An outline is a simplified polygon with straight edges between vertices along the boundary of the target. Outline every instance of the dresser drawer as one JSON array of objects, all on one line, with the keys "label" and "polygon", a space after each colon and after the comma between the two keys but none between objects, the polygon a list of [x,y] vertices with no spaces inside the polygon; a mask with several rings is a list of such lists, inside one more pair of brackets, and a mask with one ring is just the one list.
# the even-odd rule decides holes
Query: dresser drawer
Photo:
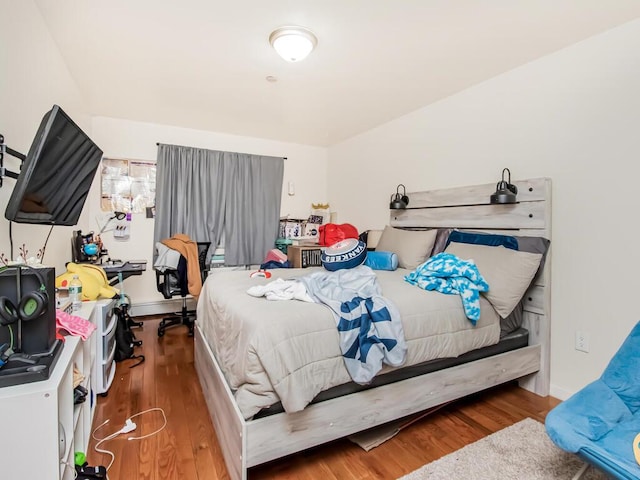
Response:
[{"label": "dresser drawer", "polygon": [[115,352],[116,332],[115,324],[113,330],[102,337],[102,342],[103,346],[102,350],[105,355],[113,351]]},{"label": "dresser drawer", "polygon": [[103,377],[105,380],[106,386],[105,390],[107,389],[110,384],[114,374],[113,370],[115,370],[116,364],[116,362],[112,360],[112,361],[107,364],[103,366]]},{"label": "dresser drawer", "polygon": [[[115,314],[113,314],[110,322],[107,329],[102,334],[102,351],[105,356],[111,352],[113,348],[115,341],[118,320],[118,316]],[[114,309],[110,309],[111,312]]]},{"label": "dresser drawer", "polygon": [[118,303],[116,299],[103,300],[98,300],[92,317],[97,329],[94,335],[95,339],[95,359],[93,363],[93,371],[95,378],[95,392],[98,394],[103,394],[107,392],[115,374],[115,367],[114,358],[116,346],[116,329],[118,321],[118,316],[114,310]]},{"label": "dresser drawer", "polygon": [[109,350],[109,354],[107,358],[103,361],[103,366],[104,364],[105,368],[110,364],[113,363],[114,358],[115,354],[116,347],[115,342],[114,342],[111,350]]},{"label": "dresser drawer", "polygon": [[99,325],[99,330],[103,335],[107,332],[112,331],[117,323],[118,315],[114,312],[114,308],[108,308],[105,316],[99,320],[102,322],[102,325]]}]

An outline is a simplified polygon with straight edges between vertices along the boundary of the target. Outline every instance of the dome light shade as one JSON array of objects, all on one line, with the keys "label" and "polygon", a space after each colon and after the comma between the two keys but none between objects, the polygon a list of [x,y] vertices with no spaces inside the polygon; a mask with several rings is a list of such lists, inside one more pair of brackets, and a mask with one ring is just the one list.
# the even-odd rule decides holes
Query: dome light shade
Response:
[{"label": "dome light shade", "polygon": [[281,27],[272,32],[269,38],[269,42],[279,55],[288,62],[295,62],[300,61],[308,56],[317,44],[317,38],[311,31],[302,27],[291,26],[287,27]]}]

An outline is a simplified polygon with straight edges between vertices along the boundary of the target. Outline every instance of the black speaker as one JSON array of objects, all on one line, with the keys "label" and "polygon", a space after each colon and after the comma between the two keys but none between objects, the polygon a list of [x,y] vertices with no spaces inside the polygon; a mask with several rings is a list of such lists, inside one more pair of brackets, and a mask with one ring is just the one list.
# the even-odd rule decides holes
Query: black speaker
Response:
[{"label": "black speaker", "polygon": [[0,304],[4,310],[0,323],[0,345],[6,343],[14,345],[14,350],[29,354],[35,354],[47,352],[51,349],[55,341],[56,314],[55,309],[55,270],[51,268],[10,267],[0,271]]}]

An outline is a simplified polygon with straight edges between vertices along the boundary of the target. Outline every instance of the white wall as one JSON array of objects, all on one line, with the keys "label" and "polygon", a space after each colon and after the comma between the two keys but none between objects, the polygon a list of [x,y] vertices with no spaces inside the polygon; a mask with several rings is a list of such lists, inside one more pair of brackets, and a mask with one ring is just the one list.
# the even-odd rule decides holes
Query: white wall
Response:
[{"label": "white wall", "polygon": [[[0,8],[3,20],[0,31],[0,130],[8,146],[24,154],[28,151],[43,115],[55,104],[59,104],[84,131],[91,134],[89,120],[81,94],[73,80],[34,3],[30,0],[16,1],[0,0]],[[55,227],[48,242],[44,263],[56,267],[56,274],[65,271],[65,263],[71,260],[71,245],[72,227]],[[43,247],[49,227],[24,224],[13,224],[14,258],[19,254],[19,248],[24,244],[30,256],[34,256],[39,249]],[[0,190],[0,252],[6,258],[10,258],[9,223],[4,217],[4,212],[15,183],[15,179],[5,178],[3,186]],[[5,154],[5,167],[15,172],[19,171],[20,161]],[[82,214],[80,226],[86,221],[86,214]]]},{"label": "white wall", "polygon": [[[509,167],[514,178],[551,177],[553,182],[552,334],[551,393],[564,398],[598,376],[638,318],[636,299],[638,290],[637,267],[640,263],[638,206],[640,99],[637,88],[640,83],[640,21],[635,21],[587,40],[505,74],[330,148],[329,153],[329,198],[342,217],[362,229],[383,227],[389,219],[388,202],[398,183],[404,183],[410,191],[498,181],[502,167]],[[590,334],[590,353],[574,351],[574,334],[577,329]]]},{"label": "white wall", "polygon": [[[173,127],[96,116],[93,120],[93,139],[105,151],[105,157],[155,161],[157,153],[156,143],[176,144],[218,150],[287,157],[285,165],[281,212],[294,218],[306,218],[310,213],[311,203],[327,202],[326,168],[327,160],[327,149],[282,142]],[[142,276],[129,278],[124,284],[125,291],[131,296],[134,304],[153,302],[163,299],[155,287],[155,275],[151,267],[153,251],[153,220],[145,218],[145,214],[134,214],[131,227],[131,239],[127,242],[120,242],[113,239],[112,233],[107,233],[103,240],[112,258],[127,259],[146,259],[148,263],[146,272]],[[95,217],[102,214],[99,203],[100,193],[99,181],[94,183],[88,203],[94,231],[98,229]],[[289,197],[286,187],[289,181],[295,182],[295,195]]]}]

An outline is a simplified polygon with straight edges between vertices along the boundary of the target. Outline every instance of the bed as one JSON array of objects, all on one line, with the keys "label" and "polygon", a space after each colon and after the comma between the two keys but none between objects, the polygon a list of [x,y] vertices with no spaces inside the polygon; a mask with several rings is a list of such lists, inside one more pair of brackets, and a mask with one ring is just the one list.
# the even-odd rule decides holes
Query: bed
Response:
[{"label": "bed", "polygon": [[[264,330],[265,304],[242,301],[248,272],[230,272],[217,274],[205,282],[205,290],[218,290],[218,300],[204,292],[199,301],[195,337],[195,362],[198,375],[230,476],[234,480],[247,478],[247,471],[251,467],[412,414],[518,378],[522,387],[541,395],[548,395],[549,381],[550,281],[550,252],[547,252],[544,268],[522,298],[522,323],[528,333],[526,345],[506,351],[447,365],[437,370],[405,370],[413,373],[371,388],[346,391],[322,401],[310,403],[320,390],[336,390],[349,379],[324,367],[302,377],[284,375],[275,381],[273,369],[266,374],[259,369],[269,366],[270,359],[259,358],[261,346],[270,336],[275,343],[285,341],[278,335],[281,329],[301,329],[306,318],[314,317],[313,334],[320,333],[320,342],[329,349],[329,362],[335,362],[335,339],[331,341],[331,314],[320,305],[295,301],[283,302],[290,311],[279,316],[279,328]],[[496,187],[492,184],[410,193],[411,209],[391,211],[389,225],[410,230],[452,228],[550,239],[551,183],[549,179],[542,178],[515,182],[519,190],[518,204],[490,205],[487,200]],[[491,315],[492,305],[483,305],[478,335],[472,337],[472,349],[490,347],[500,336],[500,319]],[[216,317],[215,309],[224,310],[229,316],[242,318],[243,329],[236,331]],[[382,273],[378,279],[388,285],[403,285],[398,278],[406,272],[399,271]],[[442,352],[446,357],[455,357],[470,347],[458,345],[458,339],[445,342],[451,347]],[[260,417],[259,410],[279,402],[289,413],[278,410]],[[438,343],[427,338],[425,351],[438,351]],[[284,356],[286,361],[295,361],[295,342]],[[306,381],[311,384],[311,390],[294,391],[295,386]],[[424,363],[422,357],[411,354],[410,366]],[[420,344],[410,326],[406,340]],[[396,369],[385,367],[379,377],[390,377]],[[277,274],[291,276],[311,273],[308,269],[304,272],[288,271]],[[447,298],[446,302],[453,302],[453,296],[421,291]],[[215,342],[226,336],[226,348]],[[320,387],[308,379],[323,378]],[[288,370],[297,371],[297,367],[289,365]],[[400,306],[405,315],[408,307]],[[219,301],[217,308],[208,308]],[[238,351],[251,353],[238,355]],[[403,294],[409,291],[403,286]]]}]

